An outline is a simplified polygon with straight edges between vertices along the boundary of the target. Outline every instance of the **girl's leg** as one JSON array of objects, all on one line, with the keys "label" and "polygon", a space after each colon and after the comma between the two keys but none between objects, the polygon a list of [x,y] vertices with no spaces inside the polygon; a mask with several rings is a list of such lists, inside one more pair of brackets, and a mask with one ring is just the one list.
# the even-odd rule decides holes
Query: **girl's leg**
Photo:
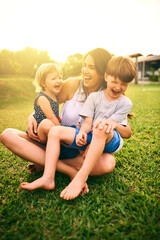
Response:
[{"label": "girl's leg", "polygon": [[49,131],[51,128],[51,127],[55,126],[53,122],[48,119],[44,119],[40,124],[38,128],[38,135],[41,142],[42,143],[46,143],[47,141]]},{"label": "girl's leg", "polygon": [[[1,142],[12,152],[20,157],[37,165],[42,167],[43,168],[45,161],[45,151],[44,146],[43,146],[37,142],[31,140],[26,133],[23,132],[15,129],[7,129],[1,134],[0,138]],[[69,165],[62,161],[58,160],[57,165],[57,171],[58,171],[67,175],[72,179],[74,179],[73,178],[77,172],[77,170],[73,167]]]},{"label": "girl's leg", "polygon": [[79,195],[89,175],[95,166],[103,151],[105,144],[111,140],[113,136],[113,132],[108,134],[101,130],[97,128],[95,130],[94,128],[92,140],[85,159],[83,164],[81,168],[75,177],[72,181],[68,186],[68,187],[63,190],[60,196],[66,200],[73,199]]},{"label": "girl's leg", "polygon": [[39,188],[43,188],[49,190],[50,190],[54,189],[55,185],[54,179],[55,175],[55,172],[57,167],[57,163],[60,151],[60,141],[64,141],[68,144],[70,144],[73,142],[75,134],[75,129],[61,126],[55,126],[50,129],[48,136],[47,146],[46,150],[45,165],[43,176],[35,181],[31,183],[23,183],[22,182],[21,187],[26,189],[29,190],[33,190]]}]

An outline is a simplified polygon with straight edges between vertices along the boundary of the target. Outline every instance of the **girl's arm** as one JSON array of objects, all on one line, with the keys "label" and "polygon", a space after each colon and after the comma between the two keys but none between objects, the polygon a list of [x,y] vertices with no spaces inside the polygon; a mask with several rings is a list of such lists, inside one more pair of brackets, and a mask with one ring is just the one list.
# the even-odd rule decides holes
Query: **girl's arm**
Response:
[{"label": "girl's arm", "polygon": [[59,121],[53,112],[53,111],[50,104],[49,100],[44,96],[40,96],[37,101],[37,106],[38,104],[41,108],[41,109],[45,115],[47,119],[48,119],[54,123],[56,125],[60,125],[60,122]]}]

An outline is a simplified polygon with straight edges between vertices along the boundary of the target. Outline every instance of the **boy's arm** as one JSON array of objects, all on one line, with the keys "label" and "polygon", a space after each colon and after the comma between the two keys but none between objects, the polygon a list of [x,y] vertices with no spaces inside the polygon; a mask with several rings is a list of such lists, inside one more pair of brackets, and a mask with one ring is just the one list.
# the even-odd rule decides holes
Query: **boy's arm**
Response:
[{"label": "boy's arm", "polygon": [[131,100],[127,98],[121,103],[121,104],[115,113],[114,113],[108,118],[113,121],[112,122],[114,121],[114,129],[116,129],[118,131],[122,138],[130,138],[132,133],[131,130],[130,126],[127,119],[127,116],[130,112],[133,106]]},{"label": "boy's arm", "polygon": [[87,142],[87,135],[91,129],[92,128],[93,118],[87,117],[85,117],[85,119],[76,138],[76,143],[78,146],[82,146],[86,144]]},{"label": "boy's arm", "polygon": [[117,129],[117,131],[121,136],[122,138],[126,138],[126,139],[131,137],[132,133],[129,122],[127,120],[127,126],[124,126],[118,123],[111,119],[106,119],[108,120],[97,120],[94,127],[96,127],[94,128],[98,127],[102,129],[106,126],[107,126],[106,131],[106,133],[112,132],[114,128],[116,131]]},{"label": "boy's arm", "polygon": [[132,107],[132,103],[129,99],[126,101],[121,103],[121,104],[117,110],[106,120],[100,120],[96,121],[95,126],[93,127],[105,128],[105,131],[108,133],[112,131],[114,129],[118,131],[122,138],[130,138],[132,133],[131,130],[130,126],[128,122],[127,117],[128,113],[131,111]]}]

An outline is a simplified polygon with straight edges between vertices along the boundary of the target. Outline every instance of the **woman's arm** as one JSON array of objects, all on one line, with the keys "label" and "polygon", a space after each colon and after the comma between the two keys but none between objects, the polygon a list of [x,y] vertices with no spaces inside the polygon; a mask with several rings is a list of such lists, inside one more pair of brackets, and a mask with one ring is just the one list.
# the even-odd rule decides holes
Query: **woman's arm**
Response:
[{"label": "woman's arm", "polygon": [[116,128],[115,128],[119,134],[120,134],[122,138],[126,138],[127,139],[131,137],[132,133],[129,122],[128,121],[127,119],[127,126],[124,126],[118,123],[116,124]]},{"label": "woman's arm", "polygon": [[37,133],[37,122],[35,118],[33,117],[34,113],[30,114],[32,115],[29,115],[27,122],[27,130],[26,128],[29,137],[33,140],[41,142],[40,141],[40,140],[38,136],[34,134]]}]

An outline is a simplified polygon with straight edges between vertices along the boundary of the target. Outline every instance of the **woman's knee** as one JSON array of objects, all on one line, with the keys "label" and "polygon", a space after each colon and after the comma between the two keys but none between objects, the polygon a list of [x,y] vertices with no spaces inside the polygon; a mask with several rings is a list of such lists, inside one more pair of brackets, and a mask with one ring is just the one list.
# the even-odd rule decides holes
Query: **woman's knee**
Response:
[{"label": "woman's knee", "polygon": [[97,163],[91,174],[92,175],[100,176],[103,175],[107,174],[113,171],[114,167],[115,169],[116,162],[114,158],[111,154],[102,154],[101,158],[100,159]]},{"label": "woman's knee", "polygon": [[112,172],[115,167],[116,163],[115,159],[114,158],[110,153],[109,156],[107,159],[104,159],[104,170],[106,174]]},{"label": "woman's knee", "polygon": [[3,144],[7,143],[7,141],[12,133],[12,129],[10,128],[6,129],[5,129],[0,136],[0,140]]}]

